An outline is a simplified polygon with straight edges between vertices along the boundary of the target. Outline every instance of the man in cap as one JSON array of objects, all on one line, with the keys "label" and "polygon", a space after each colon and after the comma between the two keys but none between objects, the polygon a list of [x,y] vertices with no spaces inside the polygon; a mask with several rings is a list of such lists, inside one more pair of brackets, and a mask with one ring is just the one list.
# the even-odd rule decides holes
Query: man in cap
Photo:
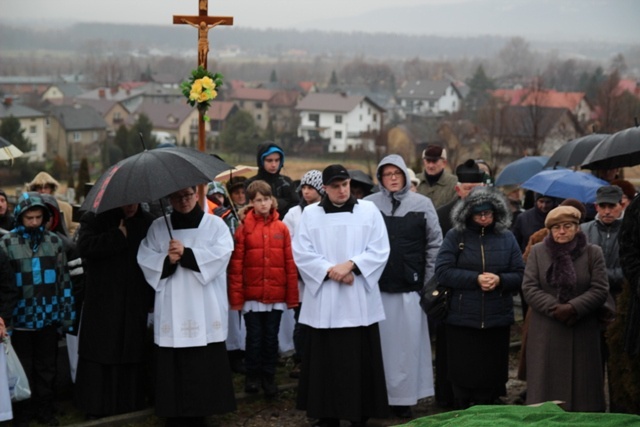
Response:
[{"label": "man in cap", "polygon": [[280,173],[284,165],[285,155],[281,147],[271,141],[265,141],[258,145],[257,158],[258,174],[246,180],[244,185],[245,189],[253,182],[257,180],[263,180],[268,183],[271,187],[273,195],[277,200],[277,208],[279,215],[279,219],[282,220],[289,209],[298,204],[299,199],[291,178]]},{"label": "man in cap", "polygon": [[319,203],[310,205],[304,209],[293,242],[294,259],[305,285],[299,322],[308,326],[299,385],[297,408],[307,411],[308,416],[319,419],[317,426],[339,426],[341,418],[351,421],[351,425],[363,425],[369,417],[384,417],[388,415],[388,402],[378,323],[385,318],[378,282],[387,262],[390,250],[386,227],[379,209],[369,201],[355,199],[350,193],[350,175],[343,166],[335,164],[323,169],[322,180],[326,195]]},{"label": "man in cap", "polygon": [[455,196],[455,188],[457,181],[456,177],[445,170],[447,163],[447,155],[446,151],[443,147],[431,144],[426,147],[422,154],[424,173],[419,175],[419,183],[417,187],[417,192],[430,198],[437,209],[452,200]]},{"label": "man in cap", "polygon": [[454,186],[455,197],[444,205],[437,209],[438,216],[443,236],[452,228],[450,217],[451,210],[458,201],[466,198],[473,188],[481,185],[485,185],[487,176],[473,159],[469,159],[462,164],[458,165],[456,172],[457,181]]},{"label": "man in cap", "polygon": [[[606,185],[597,189],[595,207],[597,213],[594,220],[581,224],[581,229],[590,243],[600,246],[604,254],[609,284],[609,291],[614,302],[622,290],[623,274],[620,262],[618,237],[622,224],[622,215],[623,209],[622,202],[623,192],[621,188],[615,185]],[[601,344],[602,348],[603,364],[606,364],[608,357],[607,343],[603,334]]]}]

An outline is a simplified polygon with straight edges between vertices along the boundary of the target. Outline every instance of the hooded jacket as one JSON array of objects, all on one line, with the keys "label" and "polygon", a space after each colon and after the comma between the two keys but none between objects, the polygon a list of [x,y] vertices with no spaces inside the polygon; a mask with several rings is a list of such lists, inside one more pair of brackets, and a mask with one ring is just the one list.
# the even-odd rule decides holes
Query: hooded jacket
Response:
[{"label": "hooded jacket", "polygon": [[[51,213],[38,193],[30,192],[22,195],[19,199],[14,211],[17,226],[0,240],[0,248],[8,255],[20,293],[17,305],[13,313],[13,328],[40,329],[46,326],[61,324],[65,329],[70,330],[75,319],[74,299],[71,280],[67,268],[67,259],[63,242],[59,236],[43,228]],[[26,211],[38,207],[45,211],[42,225],[33,229],[28,229],[22,225],[22,217]]]},{"label": "hooded jacket", "polygon": [[392,165],[398,167],[403,172],[405,180],[404,186],[401,190],[391,193],[383,185],[379,183],[379,192],[369,195],[365,199],[373,202],[380,210],[384,218],[390,243],[390,255],[384,271],[379,281],[379,285],[382,292],[407,292],[420,290],[433,275],[436,256],[442,241],[442,236],[436,212],[431,200],[423,195],[410,191],[411,183],[407,168],[401,156],[393,154],[382,159],[377,169],[377,176],[378,182],[382,182],[381,172],[385,165]]},{"label": "hooded jacket", "polygon": [[[475,187],[465,200],[460,200],[454,207],[451,213],[452,228],[446,235],[436,260],[436,275],[439,282],[450,289],[450,307],[446,320],[448,324],[481,329],[511,325],[514,321],[513,302],[512,295],[519,290],[523,277],[524,265],[519,247],[513,235],[509,230],[511,214],[504,196],[491,187]],[[493,206],[494,222],[487,227],[480,227],[472,218],[474,207],[489,203]],[[477,282],[478,275],[483,272],[490,272],[500,276],[500,283],[493,291],[483,292]]]},{"label": "hooded jacket", "polygon": [[[265,141],[258,146],[257,156],[258,174],[250,178],[245,181],[245,189],[253,182],[257,180],[263,180],[271,186],[273,196],[277,199],[279,218],[282,219],[288,210],[292,207],[298,204],[299,199],[294,185],[291,179],[287,176],[281,175],[280,171],[284,164],[284,150],[272,141]],[[262,156],[270,150],[281,154],[280,168],[276,174],[271,174],[264,169]]]},{"label": "hooded jacket", "polygon": [[270,215],[266,218],[256,214],[252,207],[248,207],[243,223],[236,231],[235,237],[236,245],[229,264],[229,295],[230,309],[241,310],[245,302],[250,300],[257,301],[267,304],[285,302],[289,308],[297,306],[299,301],[297,271],[293,258],[289,231],[287,227],[279,218],[278,212],[272,209]]}]

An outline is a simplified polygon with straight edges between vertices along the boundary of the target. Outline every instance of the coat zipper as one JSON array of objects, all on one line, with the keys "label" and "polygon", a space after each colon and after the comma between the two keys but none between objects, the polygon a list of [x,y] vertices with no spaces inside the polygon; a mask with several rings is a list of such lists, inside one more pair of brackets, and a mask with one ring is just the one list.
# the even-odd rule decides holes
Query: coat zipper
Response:
[{"label": "coat zipper", "polygon": [[[482,264],[482,273],[486,272],[485,271],[485,257],[483,241],[484,233],[484,228],[483,226],[481,230],[480,241],[481,256]],[[485,292],[483,291],[481,295],[482,296],[481,307],[481,329],[485,329]]]}]

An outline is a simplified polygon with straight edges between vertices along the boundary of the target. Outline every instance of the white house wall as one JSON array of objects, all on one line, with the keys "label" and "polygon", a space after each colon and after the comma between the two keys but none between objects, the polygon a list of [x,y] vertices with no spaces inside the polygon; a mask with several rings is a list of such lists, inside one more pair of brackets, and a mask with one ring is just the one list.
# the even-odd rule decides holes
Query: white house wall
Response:
[{"label": "white house wall", "polygon": [[32,150],[24,155],[29,157],[29,161],[40,161],[44,160],[46,152],[46,139],[45,120],[42,116],[37,118],[24,118],[20,119],[21,128],[24,129],[23,137],[27,138],[32,145]]}]

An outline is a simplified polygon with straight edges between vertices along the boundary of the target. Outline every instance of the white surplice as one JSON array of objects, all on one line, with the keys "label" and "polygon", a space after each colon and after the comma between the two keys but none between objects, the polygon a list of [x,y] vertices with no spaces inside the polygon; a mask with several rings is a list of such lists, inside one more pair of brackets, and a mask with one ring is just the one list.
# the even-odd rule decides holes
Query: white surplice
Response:
[{"label": "white surplice", "polygon": [[234,247],[232,236],[223,220],[216,216],[205,214],[197,228],[171,230],[174,239],[181,241],[185,247],[192,250],[199,268],[199,272],[178,265],[176,272],[165,278],[161,278],[164,262],[167,256],[170,239],[164,217],[156,219],[151,226],[146,237],[140,244],[137,259],[148,283],[155,289],[154,332],[155,343],[160,346],[177,348],[205,346],[210,343],[226,341],[228,326],[227,266]]},{"label": "white surplice", "polygon": [[[390,248],[385,224],[379,209],[371,202],[359,200],[352,212],[325,213],[324,208],[318,204],[307,206],[304,210],[292,246],[294,259],[305,285],[299,322],[318,329],[368,326],[385,319],[378,282],[386,264]],[[353,261],[361,272],[352,285],[343,284],[329,279],[324,280],[330,267],[348,260]]]}]

